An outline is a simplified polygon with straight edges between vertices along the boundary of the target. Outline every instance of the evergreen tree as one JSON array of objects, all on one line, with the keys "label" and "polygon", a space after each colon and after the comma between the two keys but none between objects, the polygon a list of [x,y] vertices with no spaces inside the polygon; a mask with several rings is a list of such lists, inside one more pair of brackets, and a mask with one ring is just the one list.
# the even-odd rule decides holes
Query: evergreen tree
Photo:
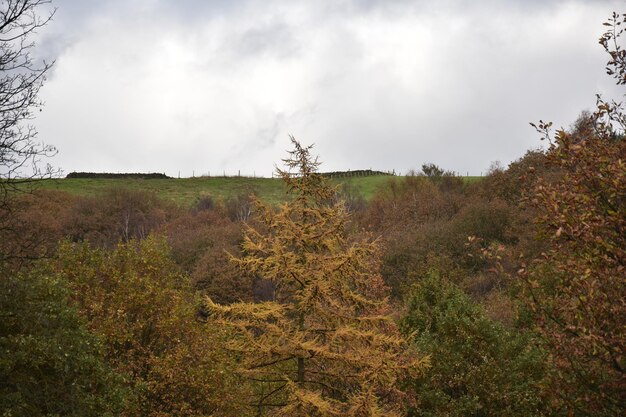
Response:
[{"label": "evergreen tree", "polygon": [[270,281],[273,285],[272,300],[255,304],[237,303],[225,306],[207,300],[208,310],[226,325],[237,329],[238,336],[229,347],[241,357],[240,372],[255,383],[256,391],[248,403],[257,410],[257,415],[288,416],[395,416],[401,414],[404,400],[402,393],[397,389],[397,381],[407,373],[422,369],[426,364],[410,354],[391,317],[386,297],[387,290],[379,273],[378,248],[375,242],[365,241],[349,242],[344,231],[349,217],[342,202],[332,203],[335,191],[317,171],[320,162],[310,156],[310,147],[303,147],[291,137],[294,147],[285,161],[288,170],[277,170],[294,198],[275,210],[256,201],[257,216],[264,229],[248,228],[243,244],[244,256],[234,260],[242,269]]}]

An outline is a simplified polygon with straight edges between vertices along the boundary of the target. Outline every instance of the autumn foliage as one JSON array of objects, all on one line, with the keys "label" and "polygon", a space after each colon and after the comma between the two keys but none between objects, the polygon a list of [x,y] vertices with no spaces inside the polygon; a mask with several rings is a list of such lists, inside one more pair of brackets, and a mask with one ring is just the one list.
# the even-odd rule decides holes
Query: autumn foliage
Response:
[{"label": "autumn foliage", "polygon": [[[0,404],[2,416],[332,416],[616,416],[625,414],[626,368],[626,117],[620,103],[598,98],[595,112],[584,112],[571,128],[551,134],[551,123],[536,124],[547,146],[532,150],[504,169],[496,163],[487,177],[470,183],[433,164],[424,164],[420,173],[390,178],[367,202],[356,189],[333,187],[308,148],[293,140],[285,170],[277,170],[289,190],[282,205],[270,207],[247,193],[221,202],[204,193],[193,207],[180,207],[149,191],[116,188],[89,196],[15,189],[0,198]],[[622,85],[626,84],[626,55],[619,43],[626,17],[614,13],[600,42],[610,56],[606,71]]]},{"label": "autumn foliage", "polygon": [[[626,142],[623,137],[625,117],[618,103],[609,104],[598,97],[597,112],[584,114],[571,132],[559,130],[554,136],[550,135],[551,124],[542,122],[535,126],[550,144],[546,154],[546,163],[561,173],[555,180],[538,179],[532,192],[526,194],[526,203],[540,212],[536,220],[542,237],[550,246],[538,258],[522,266],[519,273],[526,283],[524,288],[536,327],[551,348],[557,371],[553,378],[559,399],[571,414],[616,415],[623,411],[626,388],[626,235]],[[618,42],[626,17],[614,14],[600,42],[612,57],[606,69],[623,85],[625,70],[624,53]]]},{"label": "autumn foliage", "polygon": [[119,245],[112,251],[94,248],[87,244],[75,245],[67,243],[62,245],[55,266],[57,275],[68,281],[75,294],[74,300],[82,317],[88,321],[90,330],[102,339],[104,346],[104,356],[117,372],[126,376],[127,383],[133,394],[126,403],[123,416],[237,416],[241,411],[237,400],[245,389],[245,385],[238,384],[233,369],[233,358],[229,358],[221,347],[229,336],[224,330],[199,317],[199,300],[192,292],[189,283],[169,257],[168,244],[161,238],[151,237],[142,241],[133,241]]},{"label": "autumn foliage", "polygon": [[270,301],[255,304],[237,303],[223,306],[207,300],[207,308],[223,325],[236,331],[238,336],[231,340],[230,348],[234,355],[243,358],[238,372],[254,383],[255,393],[245,401],[261,415],[284,416],[387,416],[402,415],[403,395],[398,389],[398,378],[424,368],[424,363],[411,355],[389,314],[385,287],[379,274],[378,251],[376,244],[369,241],[350,242],[343,232],[348,216],[342,203],[328,203],[335,192],[317,171],[318,162],[310,157],[310,150],[292,139],[294,149],[285,163],[298,172],[278,171],[295,198],[275,210],[257,202],[258,218],[267,231],[262,233],[252,228],[247,229],[243,245],[244,257],[233,260],[244,270],[258,275],[272,282],[275,293]]},{"label": "autumn foliage", "polygon": [[564,173],[559,181],[548,183],[540,179],[532,194],[528,196],[528,204],[539,207],[542,213],[537,220],[545,237],[550,243],[550,249],[520,273],[527,282],[526,291],[532,301],[530,305],[536,316],[538,328],[553,348],[557,365],[565,374],[557,379],[564,398],[572,407],[592,410],[599,415],[602,411],[610,415],[620,408],[626,386],[626,272],[626,143],[623,139],[615,140],[596,134],[577,141],[576,134],[559,131],[547,154],[548,163],[559,167]]}]

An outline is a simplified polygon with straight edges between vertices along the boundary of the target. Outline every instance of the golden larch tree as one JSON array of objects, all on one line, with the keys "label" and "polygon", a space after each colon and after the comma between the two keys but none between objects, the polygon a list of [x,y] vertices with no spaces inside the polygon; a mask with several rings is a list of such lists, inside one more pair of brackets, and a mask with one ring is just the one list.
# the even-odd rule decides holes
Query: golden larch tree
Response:
[{"label": "golden larch tree", "polygon": [[397,384],[407,373],[414,374],[426,365],[426,359],[418,359],[400,335],[392,318],[386,296],[387,290],[379,273],[379,257],[377,244],[367,239],[351,242],[346,235],[346,226],[349,216],[343,204],[334,198],[336,191],[318,171],[319,162],[310,155],[311,147],[303,147],[292,137],[294,148],[284,161],[288,170],[277,170],[294,198],[275,209],[256,201],[257,216],[262,228],[247,228],[243,244],[244,257],[232,260],[244,270],[271,281],[273,285],[272,300],[263,302],[219,305],[208,299],[207,309],[225,325],[236,329],[238,337],[231,341],[230,347],[241,361],[240,373],[252,381],[257,390],[247,401],[259,416],[396,416],[402,413],[406,399]]}]

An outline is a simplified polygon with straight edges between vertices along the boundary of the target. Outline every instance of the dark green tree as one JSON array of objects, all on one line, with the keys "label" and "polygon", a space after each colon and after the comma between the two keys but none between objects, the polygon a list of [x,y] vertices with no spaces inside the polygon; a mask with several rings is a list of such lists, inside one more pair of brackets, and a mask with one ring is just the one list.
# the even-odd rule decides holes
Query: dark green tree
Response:
[{"label": "dark green tree", "polygon": [[421,352],[431,356],[432,367],[419,377],[406,382],[414,390],[417,403],[408,414],[413,417],[458,416],[535,416],[546,415],[546,407],[540,394],[544,371],[544,356],[541,350],[534,346],[528,336],[507,328],[487,318],[481,308],[453,284],[441,278],[435,273],[431,273],[416,286],[408,301],[408,312],[401,322],[401,329]]},{"label": "dark green tree", "polygon": [[104,361],[100,341],[86,329],[85,323],[80,320],[75,309],[70,306],[68,286],[45,267],[41,267],[19,275],[0,273],[0,408],[3,416],[27,417],[46,416],[119,416],[125,395],[121,377],[111,371]]}]

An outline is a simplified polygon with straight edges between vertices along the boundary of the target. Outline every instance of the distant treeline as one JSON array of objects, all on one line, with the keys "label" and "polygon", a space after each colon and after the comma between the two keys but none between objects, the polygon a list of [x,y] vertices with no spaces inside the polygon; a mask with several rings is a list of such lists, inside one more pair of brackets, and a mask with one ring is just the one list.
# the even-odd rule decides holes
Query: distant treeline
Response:
[{"label": "distant treeline", "polygon": [[69,179],[74,178],[88,178],[92,179],[95,178],[118,179],[126,179],[130,178],[139,179],[169,179],[172,178],[162,173],[103,173],[81,172],[71,172],[65,177]]},{"label": "distant treeline", "polygon": [[325,172],[320,175],[330,178],[357,177],[375,176],[384,175],[396,175],[392,172],[374,171],[369,169],[367,170],[343,171]]}]

